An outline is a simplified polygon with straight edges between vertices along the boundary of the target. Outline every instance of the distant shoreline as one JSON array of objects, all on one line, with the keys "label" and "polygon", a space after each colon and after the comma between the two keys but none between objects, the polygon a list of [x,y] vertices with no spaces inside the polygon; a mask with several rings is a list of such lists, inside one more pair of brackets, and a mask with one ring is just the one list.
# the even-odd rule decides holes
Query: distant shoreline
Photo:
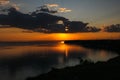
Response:
[{"label": "distant shoreline", "polygon": [[120,39],[98,39],[94,40],[96,39],[91,40],[93,39],[87,40],[51,40],[47,39],[49,40],[39,40],[27,41],[0,41],[0,43],[18,43],[16,42],[20,43],[24,42],[22,43],[35,42],[52,42],[57,41],[55,42],[62,41],[66,41],[64,42],[72,41],[70,42],[79,41],[120,41]]},{"label": "distant shoreline", "polygon": [[78,45],[79,47],[79,45],[87,48],[96,49],[103,49],[116,52],[120,54],[120,40],[71,40],[69,41],[65,41],[65,44],[71,44]]}]

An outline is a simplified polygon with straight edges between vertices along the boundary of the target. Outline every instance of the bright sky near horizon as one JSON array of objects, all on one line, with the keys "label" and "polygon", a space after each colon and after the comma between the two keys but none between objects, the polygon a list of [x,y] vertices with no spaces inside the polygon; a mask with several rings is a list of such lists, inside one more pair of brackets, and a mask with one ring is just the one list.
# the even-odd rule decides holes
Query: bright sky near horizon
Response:
[{"label": "bright sky near horizon", "polygon": [[17,28],[1,28],[0,31],[0,42],[3,41],[9,41],[7,42],[11,41],[9,42],[14,41],[39,41],[44,40],[46,41],[51,40],[49,41],[54,40],[90,40],[105,39],[120,39],[120,33],[118,32],[111,32],[113,33],[107,32],[95,32],[97,33],[91,32],[89,32],[85,33],[87,32],[81,33],[54,33],[48,34],[50,33],[46,34],[47,33],[32,32],[25,30]]}]

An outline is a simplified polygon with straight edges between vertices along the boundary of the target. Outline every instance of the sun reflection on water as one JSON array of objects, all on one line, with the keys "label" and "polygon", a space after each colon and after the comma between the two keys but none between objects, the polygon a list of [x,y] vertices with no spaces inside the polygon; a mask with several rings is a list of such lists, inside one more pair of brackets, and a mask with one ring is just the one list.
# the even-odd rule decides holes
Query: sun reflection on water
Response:
[{"label": "sun reflection on water", "polygon": [[63,41],[60,42],[63,44],[59,45],[58,49],[63,52],[64,52],[65,56],[68,57],[68,50],[70,50],[70,46],[69,46],[63,43],[65,42]]}]

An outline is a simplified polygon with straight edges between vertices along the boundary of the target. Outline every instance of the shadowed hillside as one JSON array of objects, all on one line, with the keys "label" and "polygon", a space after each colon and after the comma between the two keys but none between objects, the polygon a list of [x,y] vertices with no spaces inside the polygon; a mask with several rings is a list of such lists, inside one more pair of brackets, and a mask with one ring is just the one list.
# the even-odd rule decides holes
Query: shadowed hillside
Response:
[{"label": "shadowed hillside", "polygon": [[117,58],[109,60],[108,62],[99,62],[95,64],[91,63],[87,61],[85,61],[84,60],[83,65],[79,65],[74,67],[69,67],[62,69],[52,69],[52,71],[46,74],[43,74],[36,77],[30,78],[25,79],[28,80],[82,80],[80,79],[84,80],[88,79],[93,80],[119,80],[120,78],[119,73],[120,75],[120,57],[117,57]]}]

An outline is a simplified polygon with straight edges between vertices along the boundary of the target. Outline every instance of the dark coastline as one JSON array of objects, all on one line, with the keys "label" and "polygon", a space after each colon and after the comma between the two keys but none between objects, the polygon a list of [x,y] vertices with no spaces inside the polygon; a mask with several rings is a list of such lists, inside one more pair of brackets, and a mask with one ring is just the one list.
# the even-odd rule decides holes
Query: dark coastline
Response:
[{"label": "dark coastline", "polygon": [[66,44],[73,44],[82,46],[87,48],[96,49],[102,49],[110,51],[112,51],[116,52],[120,54],[120,40],[72,40],[70,41],[65,41]]},{"label": "dark coastline", "polygon": [[86,79],[93,80],[120,80],[120,75],[119,77],[120,71],[120,57],[118,57],[113,59],[112,59],[107,62],[99,62],[95,64],[87,62],[87,61],[82,64],[84,65],[80,65],[73,67],[69,67],[62,69],[52,69],[52,71],[46,74],[38,75],[40,76],[30,78],[30,77],[25,80],[88,80]]},{"label": "dark coastline", "polygon": [[[52,71],[48,72],[49,73],[44,74],[34,77],[30,77],[25,80],[88,80],[86,79],[93,80],[120,80],[120,75],[119,77],[120,71],[120,56],[117,57],[106,62],[98,62],[94,64],[94,63],[86,61],[82,61],[83,63],[84,64],[73,67],[67,67],[63,69],[57,69],[53,68]],[[66,44],[70,44],[81,45],[81,46],[93,49],[103,49],[113,51],[118,53],[119,54],[120,54],[120,50],[119,48],[120,44],[120,40],[88,40],[84,41],[82,40],[76,41],[77,40],[73,41],[65,41]]]}]

